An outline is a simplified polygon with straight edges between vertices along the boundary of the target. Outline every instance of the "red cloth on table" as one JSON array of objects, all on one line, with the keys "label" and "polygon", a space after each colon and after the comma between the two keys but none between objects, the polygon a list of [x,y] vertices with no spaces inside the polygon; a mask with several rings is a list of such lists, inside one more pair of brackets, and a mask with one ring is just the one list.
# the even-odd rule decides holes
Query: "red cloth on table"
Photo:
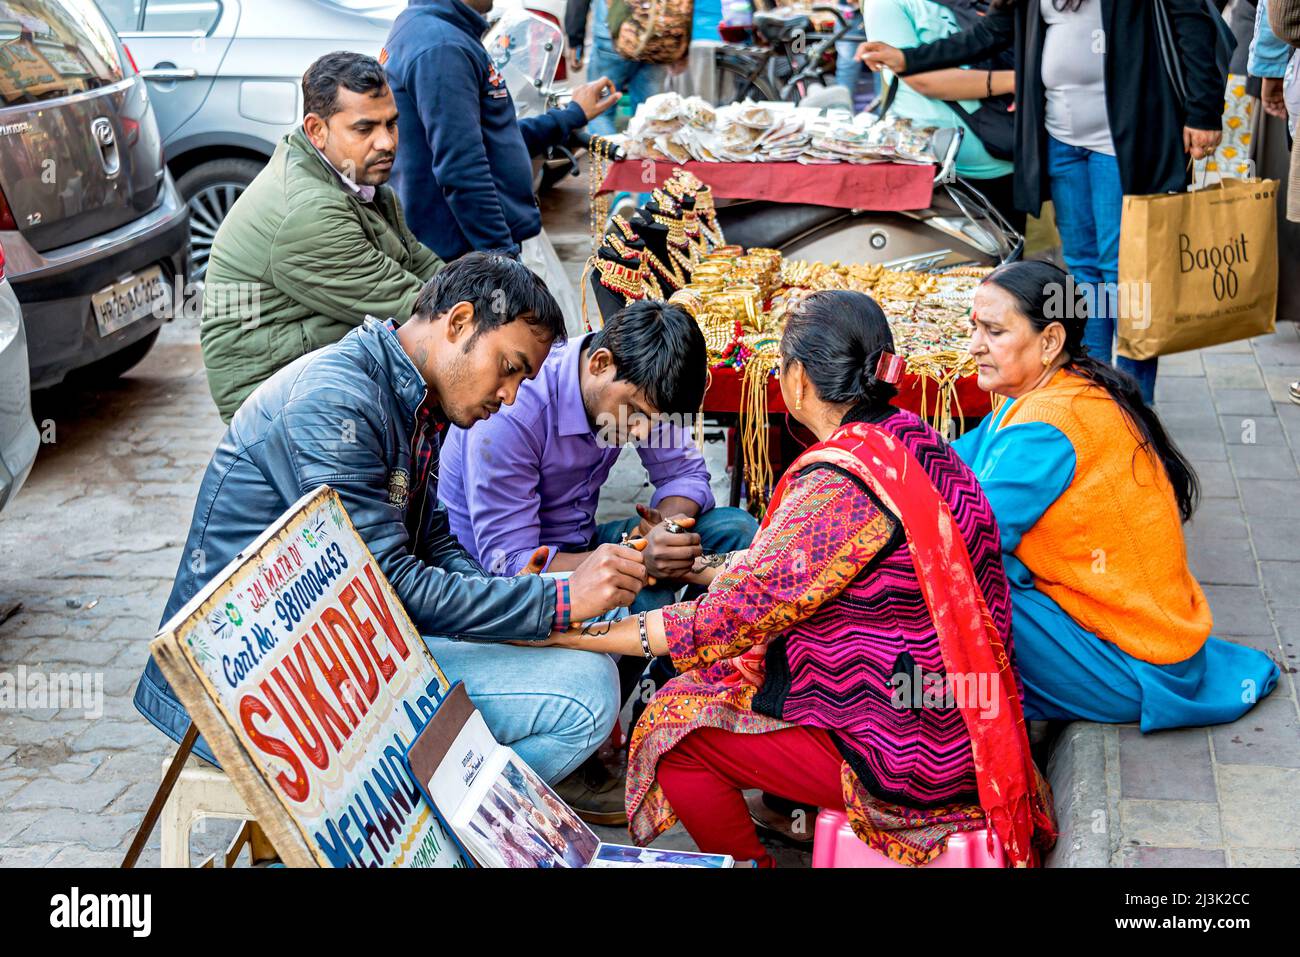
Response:
[{"label": "red cloth on table", "polygon": [[[705,397],[703,411],[715,413],[737,413],[740,408],[741,375],[732,368],[723,366],[711,368],[711,381]],[[953,415],[959,414],[969,418],[987,415],[991,410],[990,395],[980,389],[973,375],[958,380],[956,392],[957,402],[950,408]],[[892,404],[899,408],[922,414],[922,379],[914,375],[905,374],[897,386],[899,394]],[[778,378],[771,376],[768,387],[768,413],[779,414],[787,412],[780,391]],[[937,402],[937,389],[933,382],[926,382],[925,387],[925,411],[928,416],[933,415]]]},{"label": "red cloth on table", "polygon": [[672,163],[646,159],[620,161],[611,164],[601,189],[607,191],[647,192],[665,182],[677,168],[686,169],[710,187],[714,198],[769,200],[786,203],[803,203],[837,208],[888,211],[917,210],[929,207],[932,197],[934,170],[932,166],[888,163],[862,164],[839,163],[810,165],[794,162],[772,163],[718,163],[698,162]]},{"label": "red cloth on table", "polygon": [[[738,861],[755,860],[761,868],[776,866],[757,836],[741,791],[756,788],[802,804],[838,808],[843,806],[841,767],[843,760],[829,734],[822,729],[798,726],[758,734],[735,733],[711,727],[695,729],[657,760],[657,779],[679,820],[703,852],[729,854]],[[811,815],[806,824],[810,836],[814,823]]]}]

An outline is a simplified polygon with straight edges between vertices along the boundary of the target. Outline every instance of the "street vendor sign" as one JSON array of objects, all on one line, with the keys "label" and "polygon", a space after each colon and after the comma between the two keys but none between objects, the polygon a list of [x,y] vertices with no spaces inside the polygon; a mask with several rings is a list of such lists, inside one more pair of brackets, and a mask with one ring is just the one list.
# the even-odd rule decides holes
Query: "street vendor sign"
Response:
[{"label": "street vendor sign", "polygon": [[150,649],[235,787],[286,864],[297,866],[442,867],[465,863],[406,771],[402,758],[408,745],[426,724],[449,685],[333,490],[323,485],[299,500],[163,627]]}]

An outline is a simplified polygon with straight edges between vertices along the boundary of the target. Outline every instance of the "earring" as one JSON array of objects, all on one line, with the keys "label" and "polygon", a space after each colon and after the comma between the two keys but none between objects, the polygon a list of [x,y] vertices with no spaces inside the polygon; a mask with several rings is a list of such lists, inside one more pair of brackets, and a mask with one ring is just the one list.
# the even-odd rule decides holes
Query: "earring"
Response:
[{"label": "earring", "polygon": [[1050,365],[1051,361],[1050,357],[1044,356],[1042,360],[1042,364],[1046,367],[1046,366]]},{"label": "earring", "polygon": [[796,401],[794,406],[795,410],[801,410],[802,398],[801,393],[796,394]]}]

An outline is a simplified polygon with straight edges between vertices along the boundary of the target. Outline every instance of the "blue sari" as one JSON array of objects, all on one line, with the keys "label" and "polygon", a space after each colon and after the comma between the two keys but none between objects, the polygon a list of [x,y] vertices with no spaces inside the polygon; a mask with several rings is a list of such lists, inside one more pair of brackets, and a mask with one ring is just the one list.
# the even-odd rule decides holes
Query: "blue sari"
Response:
[{"label": "blue sari", "polygon": [[956,441],[952,446],[978,477],[998,521],[1005,570],[1011,587],[1014,653],[1024,692],[1026,719],[1087,720],[1106,723],[1139,723],[1142,731],[1217,724],[1237,720],[1273,689],[1279,677],[1279,667],[1263,652],[1212,637],[1190,658],[1171,664],[1155,664],[1138,659],[1083,628],[1047,595],[1037,589],[1032,573],[1014,554],[1022,536],[1072,483],[1076,466],[1075,449],[1063,431],[1044,422],[1028,422],[997,428],[1013,403],[1007,402],[974,430]]}]

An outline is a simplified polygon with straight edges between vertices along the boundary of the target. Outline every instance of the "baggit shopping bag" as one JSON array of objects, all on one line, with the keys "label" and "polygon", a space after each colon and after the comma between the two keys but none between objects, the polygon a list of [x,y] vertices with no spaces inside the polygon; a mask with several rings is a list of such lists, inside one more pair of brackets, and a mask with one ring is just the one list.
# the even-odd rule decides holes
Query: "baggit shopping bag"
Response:
[{"label": "baggit shopping bag", "polygon": [[1123,197],[1119,265],[1119,291],[1116,316],[1118,354],[1131,358],[1145,359],[1269,333],[1274,331],[1278,282],[1276,200],[1277,180],[1252,181],[1224,178],[1220,183],[1192,192]]}]

